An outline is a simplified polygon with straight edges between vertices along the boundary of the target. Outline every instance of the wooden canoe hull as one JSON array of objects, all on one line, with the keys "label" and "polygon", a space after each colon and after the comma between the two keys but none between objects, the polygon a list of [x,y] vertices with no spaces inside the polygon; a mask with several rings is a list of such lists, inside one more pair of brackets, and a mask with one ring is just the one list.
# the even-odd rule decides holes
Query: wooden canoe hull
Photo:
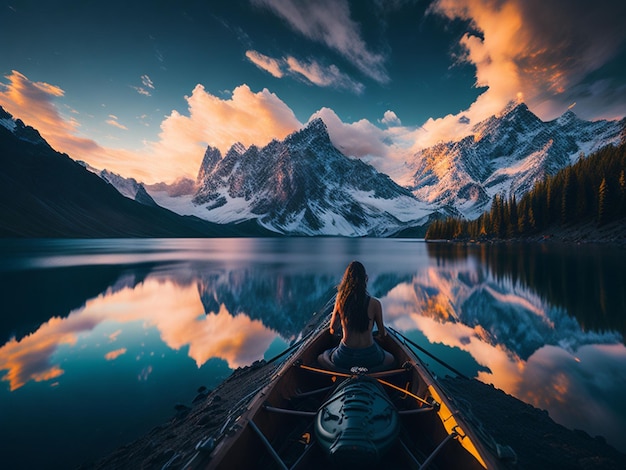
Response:
[{"label": "wooden canoe hull", "polygon": [[[227,429],[210,456],[198,460],[187,468],[231,469],[236,468],[317,468],[321,465],[332,468],[332,463],[320,444],[316,442],[314,426],[316,412],[332,394],[337,385],[351,374],[320,369],[317,358],[320,353],[337,345],[339,338],[330,334],[327,327],[322,327],[287,358],[272,380],[252,401],[247,410]],[[421,361],[403,341],[401,336],[390,332],[379,340],[381,346],[393,354],[402,368],[392,375],[372,374],[380,382],[399,411],[401,424],[399,437],[379,463],[381,468],[415,468],[435,453],[428,462],[430,468],[456,468],[473,469],[502,467],[499,461],[483,443]]]}]

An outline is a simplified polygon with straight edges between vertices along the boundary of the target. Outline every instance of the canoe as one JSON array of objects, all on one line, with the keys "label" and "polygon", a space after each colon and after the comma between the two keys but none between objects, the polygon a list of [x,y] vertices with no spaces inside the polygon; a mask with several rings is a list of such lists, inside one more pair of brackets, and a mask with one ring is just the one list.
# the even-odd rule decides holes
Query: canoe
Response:
[{"label": "canoe", "polygon": [[340,337],[329,334],[327,321],[292,349],[267,386],[262,389],[239,418],[214,441],[215,445],[199,453],[185,468],[233,469],[272,468],[350,468],[358,466],[368,468],[461,468],[466,469],[505,468],[509,465],[498,457],[496,448],[485,433],[459,411],[444,390],[410,346],[410,342],[394,329],[387,329],[388,334],[377,341],[396,358],[397,367],[387,371],[371,372],[364,368],[354,368],[350,371],[334,370],[317,360],[320,353],[337,345]]}]

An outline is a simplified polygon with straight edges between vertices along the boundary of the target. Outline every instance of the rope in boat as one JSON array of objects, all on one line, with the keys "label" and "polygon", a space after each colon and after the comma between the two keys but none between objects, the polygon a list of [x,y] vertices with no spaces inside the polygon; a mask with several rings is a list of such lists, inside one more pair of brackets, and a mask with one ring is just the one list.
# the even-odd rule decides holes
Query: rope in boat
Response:
[{"label": "rope in boat", "polygon": [[[223,434],[235,415],[240,415],[242,411],[251,398],[260,392],[267,384],[263,383],[239,400],[235,406],[229,412],[223,426],[217,434],[217,439],[212,436],[202,439],[197,443],[195,452],[182,468],[189,468],[199,456],[202,453],[208,454],[214,449],[217,440],[221,440]],[[330,318],[326,318],[299,340],[277,355],[267,361],[265,365],[271,364],[286,355],[296,350],[304,344],[315,333],[326,327]],[[334,299],[330,299],[321,310],[326,312]],[[276,372],[272,378],[268,381],[270,382],[276,379]]]},{"label": "rope in boat", "polygon": [[435,356],[419,345],[405,336],[401,333],[391,327],[387,326],[386,328],[393,333],[396,337],[401,339],[405,342],[416,348],[448,369],[462,378],[467,380],[471,380],[468,377],[444,361]]},{"label": "rope in boat", "polygon": [[[399,387],[378,377],[372,376],[374,378],[380,383],[389,387],[393,389],[401,392],[415,399],[419,402],[430,407],[434,408],[433,404],[424,399],[401,387]],[[353,377],[355,375],[341,372],[337,372],[319,368],[314,367],[303,364],[297,364],[297,366],[305,370],[306,370],[322,374],[335,376],[347,378]],[[364,375],[369,376],[368,373]]]}]

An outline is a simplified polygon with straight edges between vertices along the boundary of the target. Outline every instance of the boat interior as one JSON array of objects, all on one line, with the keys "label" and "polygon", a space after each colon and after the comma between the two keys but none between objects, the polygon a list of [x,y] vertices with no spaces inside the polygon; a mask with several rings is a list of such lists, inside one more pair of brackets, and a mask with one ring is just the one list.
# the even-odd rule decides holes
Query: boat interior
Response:
[{"label": "boat interior", "polygon": [[[342,382],[367,371],[360,370],[346,371],[330,370],[317,360],[320,353],[337,345],[340,337],[331,335],[327,329],[312,339],[311,344],[287,361],[274,382],[254,408],[250,408],[248,415],[241,416],[241,434],[218,468],[243,468],[250,465],[250,456],[254,456],[254,468],[345,468],[345,462],[333,461],[316,440],[314,425],[317,412]],[[359,460],[359,466],[370,468],[485,468],[486,464],[478,454],[447,400],[434,385],[432,377],[421,362],[415,359],[394,333],[390,333],[379,340],[379,344],[396,357],[396,367],[391,370],[367,374],[380,383],[398,412],[400,427],[397,438],[383,454],[370,456],[365,462]]]}]

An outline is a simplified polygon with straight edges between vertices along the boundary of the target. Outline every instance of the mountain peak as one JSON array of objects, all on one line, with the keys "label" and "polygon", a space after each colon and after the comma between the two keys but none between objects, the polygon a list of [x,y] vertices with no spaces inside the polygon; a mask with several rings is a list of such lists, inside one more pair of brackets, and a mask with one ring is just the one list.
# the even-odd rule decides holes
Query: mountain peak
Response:
[{"label": "mountain peak", "polygon": [[46,147],[50,147],[49,145],[37,130],[30,126],[28,126],[20,119],[16,119],[2,107],[0,105],[0,125],[8,130],[20,140],[32,143],[36,145],[41,145]]},{"label": "mountain peak", "polygon": [[2,126],[9,130],[9,131],[14,132],[14,131],[16,127],[16,123],[12,115],[6,111],[4,109],[1,105],[0,108],[0,126]]},{"label": "mountain peak", "polygon": [[284,142],[288,144],[301,144],[308,145],[315,141],[319,144],[326,145],[332,145],[327,127],[323,120],[319,117],[312,120],[302,129],[293,133],[286,138]]},{"label": "mountain peak", "polygon": [[208,146],[203,158],[199,171],[197,178],[197,183],[203,181],[206,175],[210,174],[219,162],[221,161],[222,157],[221,153],[219,149],[211,146]]},{"label": "mountain peak", "polygon": [[518,115],[527,113],[531,113],[528,107],[524,102],[516,100],[510,100],[507,104],[497,117],[503,118],[505,117]]},{"label": "mountain peak", "polygon": [[322,118],[318,117],[316,117],[308,123],[305,129],[309,129],[313,131],[326,132],[327,134],[327,127]]},{"label": "mountain peak", "polygon": [[228,151],[227,154],[233,152],[237,153],[238,155],[242,155],[247,151],[246,146],[239,142],[235,142]]},{"label": "mountain peak", "polygon": [[573,123],[579,120],[578,116],[570,109],[569,108],[566,112],[556,119],[557,123],[562,126]]},{"label": "mountain peak", "polygon": [[0,119],[13,119],[13,116],[9,113],[1,106],[0,107]]},{"label": "mountain peak", "polygon": [[262,148],[251,147],[243,155],[226,155],[210,173],[206,173],[192,201],[203,218],[212,222],[227,223],[239,223],[244,220],[255,220],[262,226],[278,233],[305,235],[340,235],[353,236],[390,234],[409,226],[422,224],[424,215],[421,205],[408,191],[360,160],[348,158],[332,145],[324,122],[320,119],[314,119],[303,128],[289,135],[282,141],[274,140]]}]

